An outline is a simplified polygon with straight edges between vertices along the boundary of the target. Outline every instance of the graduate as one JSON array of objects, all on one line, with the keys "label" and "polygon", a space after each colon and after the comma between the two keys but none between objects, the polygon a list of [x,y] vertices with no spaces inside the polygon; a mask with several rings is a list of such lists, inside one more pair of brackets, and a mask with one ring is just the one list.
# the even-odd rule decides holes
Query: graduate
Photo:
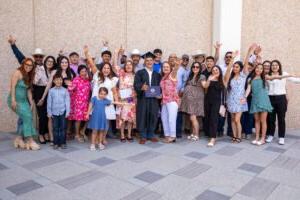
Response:
[{"label": "graduate", "polygon": [[158,139],[154,135],[155,130],[157,125],[159,109],[159,99],[161,96],[160,91],[160,87],[159,87],[161,79],[161,75],[153,70],[153,67],[155,55],[150,52],[148,52],[141,57],[145,60],[144,61],[145,68],[137,72],[135,76],[134,84],[134,88],[137,94],[137,107],[136,111],[137,115],[136,117],[137,121],[137,128],[140,133],[141,137],[139,144],[146,144],[147,139],[153,142],[158,142]]}]

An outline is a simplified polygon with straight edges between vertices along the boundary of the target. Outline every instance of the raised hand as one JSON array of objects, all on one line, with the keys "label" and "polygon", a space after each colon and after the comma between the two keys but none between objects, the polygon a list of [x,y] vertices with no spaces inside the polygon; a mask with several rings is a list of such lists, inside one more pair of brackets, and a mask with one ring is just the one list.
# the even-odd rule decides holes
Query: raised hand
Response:
[{"label": "raised hand", "polygon": [[233,59],[239,55],[239,51],[237,50],[233,52],[232,55],[232,59]]},{"label": "raised hand", "polygon": [[90,53],[89,52],[89,50],[88,45],[84,45],[83,50],[84,50],[84,54]]},{"label": "raised hand", "polygon": [[260,54],[262,50],[260,45],[257,45],[257,46],[254,51],[254,52],[256,55]]},{"label": "raised hand", "polygon": [[8,39],[8,43],[12,45],[14,45],[16,41],[16,39],[11,35],[9,35]]},{"label": "raised hand", "polygon": [[222,42],[221,44],[218,40],[214,46],[215,49],[220,49],[221,45],[222,47]]}]

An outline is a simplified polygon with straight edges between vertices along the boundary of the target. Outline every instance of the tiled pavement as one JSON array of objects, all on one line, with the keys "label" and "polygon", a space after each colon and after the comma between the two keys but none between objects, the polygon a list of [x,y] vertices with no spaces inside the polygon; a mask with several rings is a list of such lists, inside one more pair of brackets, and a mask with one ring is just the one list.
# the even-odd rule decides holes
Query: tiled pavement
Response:
[{"label": "tiled pavement", "polygon": [[211,149],[206,147],[207,139],[202,139],[198,142],[190,142],[183,139],[174,144],[152,144],[140,145],[135,142],[131,144],[127,143],[123,144],[116,140],[112,140],[105,151],[90,152],[87,143],[79,144],[73,141],[69,142],[67,150],[54,150],[47,145],[43,146],[42,150],[33,152],[17,150],[12,147],[12,139],[14,135],[7,133],[0,133],[0,199],[25,200],[46,200],[51,199],[60,200],[107,200],[121,199],[126,200],[170,200],[174,199],[185,200],[193,199],[200,200],[251,200],[255,199],[280,200],[300,200],[300,130],[290,130],[286,139],[286,145],[280,146],[275,142],[258,147],[245,140],[239,144],[231,144],[229,138],[225,137],[218,139],[217,145]]}]

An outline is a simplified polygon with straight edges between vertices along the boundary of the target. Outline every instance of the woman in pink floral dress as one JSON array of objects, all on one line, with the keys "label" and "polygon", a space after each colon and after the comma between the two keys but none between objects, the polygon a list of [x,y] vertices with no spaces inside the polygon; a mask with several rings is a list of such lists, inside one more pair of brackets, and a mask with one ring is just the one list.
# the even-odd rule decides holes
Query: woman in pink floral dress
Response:
[{"label": "woman in pink floral dress", "polygon": [[84,138],[81,138],[85,135],[84,134],[80,134],[80,125],[82,121],[86,122],[87,121],[86,114],[88,110],[88,106],[90,97],[91,86],[89,78],[88,79],[87,67],[81,64],[78,68],[78,74],[80,75],[73,79],[72,83],[68,85],[68,89],[70,93],[71,101],[71,109],[70,114],[68,119],[76,121],[75,124],[75,138],[80,142],[84,142]]},{"label": "woman in pink floral dress", "polygon": [[[132,127],[133,128],[135,128],[136,120],[136,106],[135,108],[136,101],[135,94],[133,86],[134,80],[134,69],[133,64],[131,60],[127,60],[123,69],[121,69],[116,66],[115,67],[116,71],[119,76],[119,84],[118,91],[119,101],[124,104],[119,106],[118,105],[117,128],[119,128],[121,132],[121,139],[120,137],[121,142],[125,142],[127,138],[128,142],[132,142],[133,140],[131,136]],[[126,127],[128,130],[128,134],[126,138],[124,132]]]}]

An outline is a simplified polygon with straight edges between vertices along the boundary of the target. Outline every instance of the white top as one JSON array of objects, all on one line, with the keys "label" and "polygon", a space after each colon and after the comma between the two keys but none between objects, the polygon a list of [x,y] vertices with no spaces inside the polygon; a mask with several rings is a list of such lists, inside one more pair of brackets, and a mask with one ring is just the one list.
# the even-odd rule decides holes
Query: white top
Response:
[{"label": "white top", "polygon": [[[285,95],[286,93],[286,80],[296,83],[300,83],[300,78],[289,77],[291,78],[278,79],[272,80],[268,80],[269,91],[269,95]],[[288,75],[288,73],[284,71],[282,75]]]},{"label": "white top", "polygon": [[227,68],[227,65],[224,63],[220,65],[219,65],[222,71],[222,74],[224,78]]},{"label": "white top", "polygon": [[[99,82],[99,76],[98,78],[99,71],[97,71],[93,76],[92,84],[93,86],[92,93],[92,97],[94,97],[94,96],[98,97],[99,88],[104,87],[108,89],[108,93],[106,98],[109,100],[113,103],[114,101],[113,95],[112,88],[116,87],[118,81],[118,77],[114,77],[111,79],[107,77],[106,76],[104,82],[100,83]],[[106,106],[105,110],[106,112],[106,116],[108,120],[115,120],[116,118],[116,113],[115,108],[113,104]]]},{"label": "white top", "polygon": [[152,78],[153,70],[149,70],[146,66],[145,68],[148,73],[149,77],[149,85],[151,88],[151,82]]}]

